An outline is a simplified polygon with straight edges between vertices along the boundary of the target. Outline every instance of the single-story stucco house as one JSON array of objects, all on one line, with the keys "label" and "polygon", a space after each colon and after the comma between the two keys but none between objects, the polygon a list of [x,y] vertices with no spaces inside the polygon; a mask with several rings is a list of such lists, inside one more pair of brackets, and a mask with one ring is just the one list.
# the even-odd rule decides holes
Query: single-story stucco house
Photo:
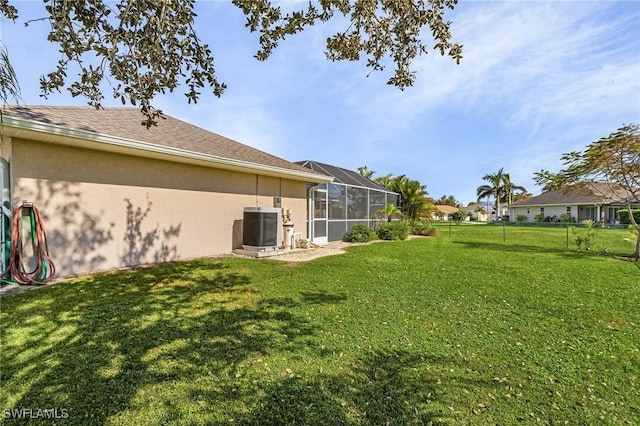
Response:
[{"label": "single-story stucco house", "polygon": [[446,205],[434,205],[436,212],[434,212],[433,217],[434,220],[441,220],[445,221],[449,220],[450,216],[460,210],[460,208],[454,206]]},{"label": "single-story stucco house", "polygon": [[618,224],[620,219],[618,211],[626,208],[624,200],[629,199],[633,208],[640,206],[640,201],[622,189],[613,190],[611,185],[604,183],[598,183],[592,193],[581,190],[557,190],[544,192],[536,196],[509,205],[510,213],[510,221],[516,221],[519,216],[526,218],[526,222],[536,222],[536,216],[551,221],[559,221],[562,214],[568,214],[573,222],[589,219],[606,224]]},{"label": "single-story stucco house", "polygon": [[470,203],[466,206],[461,207],[460,209],[468,214],[468,218],[472,218],[477,221],[489,221],[489,215],[492,214],[495,216],[495,211],[493,207],[489,207],[486,203],[474,202],[476,203]]},{"label": "single-story stucco house", "polygon": [[3,109],[1,153],[3,169],[3,201],[13,210],[26,199],[38,208],[43,218],[51,256],[55,264],[58,278],[101,270],[151,263],[226,254],[242,246],[242,224],[244,207],[280,207],[290,211],[295,232],[307,239],[308,187],[329,183],[333,178],[168,116],[158,120],[158,125],[148,129],[142,125],[140,111],[135,108],[111,108],[35,106],[7,107]]}]

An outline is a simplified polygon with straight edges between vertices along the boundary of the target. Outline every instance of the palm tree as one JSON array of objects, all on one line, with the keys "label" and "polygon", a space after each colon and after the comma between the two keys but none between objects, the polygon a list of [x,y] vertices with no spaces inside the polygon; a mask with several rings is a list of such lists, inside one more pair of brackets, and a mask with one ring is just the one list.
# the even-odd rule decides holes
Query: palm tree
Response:
[{"label": "palm tree", "polygon": [[501,211],[500,207],[501,203],[506,203],[509,205],[521,197],[524,198],[527,193],[524,187],[514,184],[511,180],[509,173],[505,173],[503,167],[496,173],[485,175],[482,179],[490,183],[487,185],[482,185],[477,188],[478,201],[484,198],[488,198],[492,196],[495,198],[497,215],[501,215]]},{"label": "palm tree", "polygon": [[382,208],[378,210],[378,213],[385,215],[388,223],[391,222],[393,216],[395,215],[402,216],[402,212],[401,211],[398,207],[392,204],[384,204],[386,205]]},{"label": "palm tree", "polygon": [[479,220],[479,216],[482,214],[486,214],[487,212],[485,208],[481,206],[477,206],[474,211],[476,214],[476,219]]},{"label": "palm tree", "polygon": [[403,215],[413,222],[418,218],[421,212],[425,207],[427,194],[425,185],[421,185],[419,181],[410,179],[404,175],[393,178],[390,187],[391,190],[400,194],[401,198],[401,204],[400,208]]},{"label": "palm tree", "polygon": [[373,178],[373,176],[376,172],[372,170],[369,170],[367,166],[366,165],[364,166],[358,167],[358,170],[359,174],[367,179],[372,180]]},{"label": "palm tree", "polygon": [[524,191],[516,194],[514,194],[512,202],[516,202],[521,200],[525,200],[531,198],[533,195],[529,192]]},{"label": "palm tree", "polygon": [[477,188],[477,199],[479,202],[483,199],[488,199],[492,196],[494,197],[496,204],[496,215],[500,215],[500,202],[504,197],[504,188],[503,186],[505,173],[503,167],[496,173],[486,174],[482,179],[487,182],[489,182],[489,184],[482,185]]},{"label": "palm tree", "polygon": [[393,179],[393,175],[390,173],[384,176],[374,178],[374,182],[385,187],[386,188],[391,190],[391,187]]},{"label": "palm tree", "polygon": [[[506,173],[503,176],[503,183],[504,197],[501,201],[505,202],[509,205],[516,201],[516,197],[527,192],[523,186],[516,185],[511,182],[510,174]],[[517,193],[514,191],[520,191]]]},{"label": "palm tree", "polygon": [[0,110],[0,124],[2,124],[3,115],[2,110],[8,103],[11,98],[17,102],[21,99],[20,89],[15,71],[10,62],[7,50],[4,43],[0,42],[0,100],[2,103]]},{"label": "palm tree", "polygon": [[439,211],[435,206],[432,199],[425,197],[424,202],[418,218],[429,221],[432,221]]}]

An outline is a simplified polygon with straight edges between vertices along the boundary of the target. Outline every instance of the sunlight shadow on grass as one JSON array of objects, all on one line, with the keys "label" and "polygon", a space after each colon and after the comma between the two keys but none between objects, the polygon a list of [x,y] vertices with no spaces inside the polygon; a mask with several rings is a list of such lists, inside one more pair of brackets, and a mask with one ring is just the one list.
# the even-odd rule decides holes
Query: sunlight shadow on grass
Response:
[{"label": "sunlight shadow on grass", "polygon": [[[246,288],[252,280],[246,275],[238,273],[216,262],[196,262],[166,265],[135,271],[124,271],[94,276],[55,286],[34,297],[47,295],[53,302],[46,305],[27,303],[23,308],[25,319],[38,314],[50,327],[24,325],[20,336],[16,335],[15,340],[24,343],[3,347],[3,389],[24,389],[3,402],[15,407],[48,406],[66,407],[74,423],[102,423],[122,410],[129,409],[141,387],[160,385],[180,378],[195,381],[202,374],[231,375],[240,363],[252,354],[288,349],[293,344],[311,346],[309,338],[315,331],[304,319],[278,307],[278,300],[262,300]],[[51,328],[68,330],[63,339],[51,339],[47,337]],[[18,378],[27,371],[31,371],[30,386],[24,386]],[[220,294],[219,301],[210,297],[216,293]],[[150,402],[142,398],[142,407]]]},{"label": "sunlight shadow on grass", "polygon": [[[317,330],[305,317],[288,308],[303,303],[337,303],[346,297],[311,291],[296,302],[289,298],[264,298],[252,289],[249,275],[234,270],[223,262],[206,259],[109,273],[80,278],[45,289],[40,294],[20,295],[26,301],[21,308],[26,319],[36,315],[49,326],[23,324],[14,339],[23,343],[3,347],[3,387],[14,394],[2,402],[14,407],[58,406],[67,408],[73,424],[103,424],[125,412],[138,412],[141,417],[150,403],[182,404],[192,410],[191,401],[182,400],[179,392],[188,392],[204,379],[236,377],[243,363],[259,354],[292,352],[301,347],[313,348],[316,344],[312,338]],[[52,329],[66,330],[63,340],[46,338]],[[22,384],[19,377],[27,372],[31,377],[29,387]],[[180,388],[170,399],[166,392],[172,385]],[[46,296],[47,304],[28,302]]]},{"label": "sunlight shadow on grass", "polygon": [[336,303],[341,302],[346,300],[347,298],[346,294],[343,293],[339,294],[331,294],[325,291],[302,291],[301,296],[303,301],[315,304],[330,303]]},{"label": "sunlight shadow on grass", "polygon": [[436,386],[423,376],[416,374],[417,369],[422,369],[430,362],[425,357],[400,351],[375,351],[357,362],[353,368],[341,373],[325,374],[309,377],[292,375],[274,383],[270,383],[259,390],[260,398],[255,400],[249,413],[235,419],[241,424],[258,425],[308,424],[388,424],[392,425],[421,424],[444,425],[447,415],[429,405],[429,398],[435,398]]}]

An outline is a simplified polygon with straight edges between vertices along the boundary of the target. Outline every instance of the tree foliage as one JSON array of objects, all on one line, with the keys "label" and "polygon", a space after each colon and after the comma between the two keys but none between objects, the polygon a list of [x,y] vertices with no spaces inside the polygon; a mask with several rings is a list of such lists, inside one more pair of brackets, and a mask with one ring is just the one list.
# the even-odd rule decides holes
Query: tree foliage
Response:
[{"label": "tree foliage", "polygon": [[386,205],[382,208],[381,208],[376,212],[384,216],[387,220],[387,222],[391,222],[394,216],[402,216],[402,211],[396,206],[392,204],[384,204]]},{"label": "tree foliage", "polygon": [[381,177],[375,178],[375,182],[391,191],[398,193],[400,196],[400,215],[413,224],[417,220],[424,214],[431,211],[433,205],[432,201],[428,196],[426,185],[421,184],[418,180],[409,179],[406,175],[393,176],[392,173]]},{"label": "tree foliage", "polygon": [[[41,77],[40,86],[44,96],[65,88],[73,95],[85,97],[90,105],[100,108],[104,98],[102,82],[114,80],[112,96],[127,104],[139,106],[145,117],[143,124],[151,127],[163,113],[152,106],[154,97],[185,84],[188,103],[197,102],[204,89],[219,97],[227,86],[216,77],[212,51],[208,44],[202,42],[194,30],[195,15],[195,0],[119,0],[114,2],[105,0],[45,0],[46,15],[41,20],[48,21],[51,27],[47,40],[59,45],[62,57],[53,71]],[[427,53],[431,47],[443,55],[447,55],[459,62],[462,56],[462,46],[451,41],[450,22],[445,19],[445,12],[455,7],[458,0],[319,0],[293,12],[283,12],[278,2],[271,0],[232,0],[247,17],[246,28],[260,34],[257,60],[266,60],[282,40],[318,23],[327,22],[337,15],[345,18],[345,28],[326,39],[327,59],[357,61],[366,56],[366,66],[375,71],[383,71],[388,62],[395,64],[395,71],[388,83],[402,89],[412,85],[416,76],[411,67],[412,61],[419,55]],[[0,0],[0,15],[15,21],[19,11],[6,0]],[[67,72],[73,62],[80,68],[77,78],[69,83]],[[427,31],[432,35],[433,46],[425,40]]]},{"label": "tree foliage", "polygon": [[449,215],[449,219],[454,221],[459,224],[460,223],[468,216],[467,212],[466,212],[462,210],[459,210]]},{"label": "tree foliage", "polygon": [[[544,190],[564,190],[581,191],[588,194],[598,196],[611,202],[625,205],[627,209],[631,210],[633,204],[640,204],[640,124],[625,125],[610,135],[588,145],[584,151],[576,151],[564,154],[561,158],[566,168],[557,173],[553,173],[543,170],[535,174],[534,178],[537,183],[544,186]],[[636,242],[636,247],[633,257],[637,261],[640,257],[640,235]],[[640,230],[640,225],[631,214],[630,220],[635,230]]]},{"label": "tree foliage", "polygon": [[[3,105],[5,105],[11,100],[17,101],[20,97],[20,89],[15,71],[11,65],[6,47],[1,41],[0,43],[0,94]],[[0,119],[2,116],[0,110]]]},{"label": "tree foliage", "polygon": [[391,187],[391,183],[393,179],[393,174],[389,173],[388,175],[376,177],[373,181],[378,184],[383,186],[386,188],[390,189]]},{"label": "tree foliage", "polygon": [[372,180],[373,178],[373,176],[376,172],[374,170],[370,170],[367,165],[359,167],[358,168],[358,172],[359,174],[367,179]]},{"label": "tree foliage", "polygon": [[385,69],[384,60],[388,55],[396,65],[395,74],[387,82],[402,89],[412,85],[415,78],[415,72],[411,70],[411,62],[416,56],[428,52],[429,47],[423,40],[422,30],[426,27],[431,33],[435,41],[433,47],[443,55],[447,55],[459,62],[461,58],[461,45],[451,42],[450,23],[444,19],[445,11],[455,7],[457,0],[356,0],[323,0],[319,2],[319,7],[310,2],[306,8],[292,13],[284,14],[279,6],[273,4],[271,0],[233,0],[234,4],[241,8],[247,17],[247,26],[252,31],[260,31],[260,49],[255,57],[262,60],[269,57],[275,47],[288,35],[297,33],[318,22],[327,22],[338,12],[348,18],[348,27],[328,38],[326,54],[330,60],[359,60],[362,54],[367,55],[367,66],[377,71]]},{"label": "tree foliage", "polygon": [[[17,76],[11,64],[5,44],[0,41],[0,95],[3,106],[7,104],[10,100],[18,101],[20,98],[20,89]],[[8,0],[0,0],[0,13],[9,19],[14,20],[18,18],[18,12],[16,8],[8,3]],[[2,110],[0,110],[0,123],[2,119]]]},{"label": "tree foliage", "polygon": [[442,195],[439,200],[435,200],[435,204],[438,205],[445,205],[455,207],[460,207],[461,203],[452,195],[446,196],[448,195]]},{"label": "tree foliage", "polygon": [[426,197],[428,194],[426,189],[426,185],[421,184],[418,180],[409,179],[406,175],[401,175],[392,179],[390,187],[391,190],[400,194],[401,202],[400,209],[403,216],[411,222],[414,222],[420,218],[421,214],[427,206],[427,201]]},{"label": "tree foliage", "polygon": [[523,186],[517,185],[511,181],[510,174],[508,173],[504,173],[502,181],[502,191],[503,193],[501,201],[503,203],[511,204],[518,199],[522,199],[526,198],[527,191]]},{"label": "tree foliage", "polygon": [[504,172],[504,168],[500,168],[497,173],[490,173],[483,176],[483,180],[489,183],[479,186],[477,189],[477,200],[479,201],[493,197],[496,204],[497,215],[501,214],[500,206],[504,203],[510,204],[516,200],[519,199],[525,198],[527,193],[524,187],[514,184],[511,180],[509,173]]}]

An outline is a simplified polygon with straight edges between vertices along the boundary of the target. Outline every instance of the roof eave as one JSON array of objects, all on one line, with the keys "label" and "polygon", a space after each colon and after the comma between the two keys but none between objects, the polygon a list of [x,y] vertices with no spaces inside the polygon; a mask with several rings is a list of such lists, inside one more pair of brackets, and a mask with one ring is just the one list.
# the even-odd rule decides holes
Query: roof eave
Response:
[{"label": "roof eave", "polygon": [[597,205],[604,205],[620,203],[617,201],[608,200],[610,201],[587,201],[569,202],[565,202],[547,203],[549,202],[541,203],[519,204],[512,204],[508,206],[514,208],[521,207],[530,207],[534,206],[536,207],[541,206],[545,207],[550,206],[574,206]]},{"label": "roof eave", "polygon": [[4,115],[2,126],[2,135],[14,138],[19,138],[103,151],[163,160],[248,173],[277,177],[285,177],[289,179],[311,183],[324,183],[331,182],[334,178],[316,173],[309,173],[235,159],[207,154],[130,139],[77,129],[71,129],[66,127],[12,117]]}]

